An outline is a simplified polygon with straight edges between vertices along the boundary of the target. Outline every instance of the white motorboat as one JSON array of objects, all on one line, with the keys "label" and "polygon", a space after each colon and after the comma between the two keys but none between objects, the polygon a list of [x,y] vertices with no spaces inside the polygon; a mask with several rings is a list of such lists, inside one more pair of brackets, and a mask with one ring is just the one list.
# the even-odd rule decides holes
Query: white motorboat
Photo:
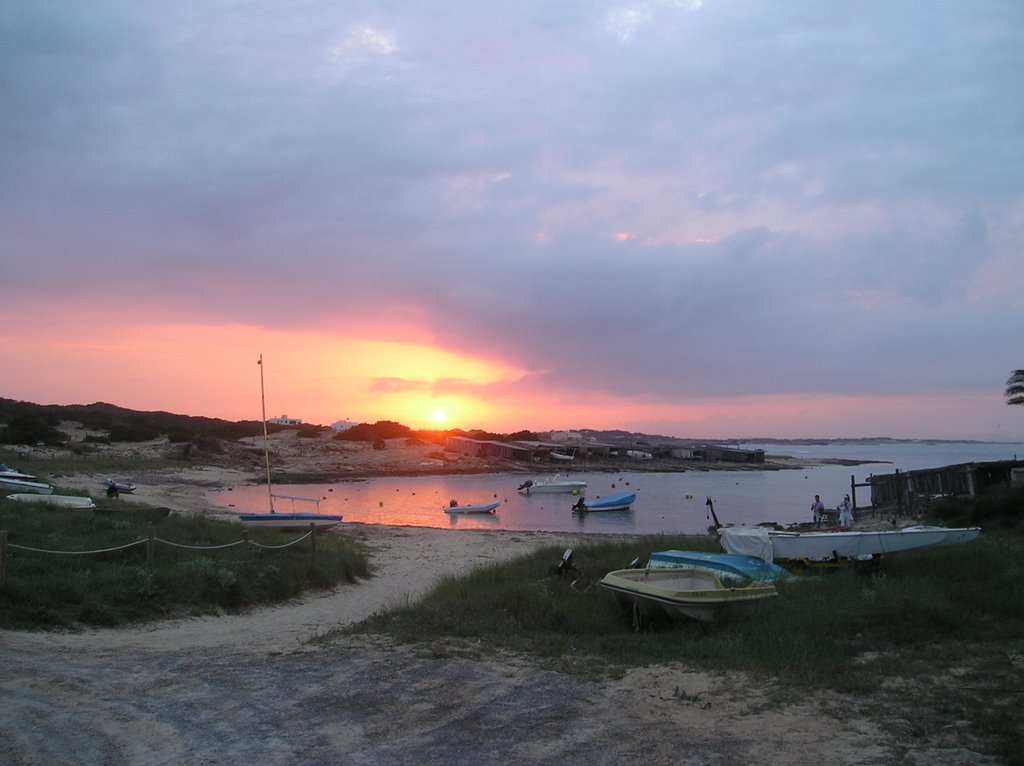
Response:
[{"label": "white motorboat", "polygon": [[35,481],[36,476],[24,473],[5,464],[0,463],[0,479],[12,479],[26,481]]},{"label": "white motorboat", "polygon": [[727,587],[711,572],[691,567],[636,569],[619,570],[608,573],[600,582],[601,587],[612,590],[620,604],[639,610],[641,615],[651,616],[663,613],[673,619],[684,617],[706,622],[718,620],[734,605],[753,602],[776,596],[778,592],[771,583],[757,582],[741,587]]},{"label": "white motorboat", "polygon": [[577,494],[586,489],[587,481],[563,479],[557,474],[550,479],[538,481],[528,480],[518,487],[518,491],[526,495],[564,493]]},{"label": "white motorboat", "polygon": [[15,493],[6,496],[10,499],[19,502],[40,505],[47,505],[64,508],[83,509],[97,508],[90,497],[49,494],[21,493]]},{"label": "white motorboat", "polygon": [[834,561],[845,559],[863,559],[881,555],[916,549],[969,542],[977,537],[981,530],[977,527],[963,528],[949,528],[930,526],[914,526],[900,529],[869,531],[824,531],[804,532],[775,530],[766,528],[722,528],[718,530],[721,545],[728,553],[755,556],[769,562],[780,560],[803,560],[811,562]]}]

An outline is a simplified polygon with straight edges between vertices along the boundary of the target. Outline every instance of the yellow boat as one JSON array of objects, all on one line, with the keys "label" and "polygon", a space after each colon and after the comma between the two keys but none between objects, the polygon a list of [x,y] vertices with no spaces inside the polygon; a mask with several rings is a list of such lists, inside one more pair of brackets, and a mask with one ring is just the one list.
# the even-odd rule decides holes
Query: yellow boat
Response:
[{"label": "yellow boat", "polygon": [[614,593],[620,604],[636,609],[643,616],[666,614],[673,619],[684,617],[709,622],[721,619],[733,605],[758,601],[779,595],[772,583],[757,582],[741,587],[730,587],[723,585],[719,578],[710,572],[690,567],[678,568],[628,569],[609,572],[598,584]]}]

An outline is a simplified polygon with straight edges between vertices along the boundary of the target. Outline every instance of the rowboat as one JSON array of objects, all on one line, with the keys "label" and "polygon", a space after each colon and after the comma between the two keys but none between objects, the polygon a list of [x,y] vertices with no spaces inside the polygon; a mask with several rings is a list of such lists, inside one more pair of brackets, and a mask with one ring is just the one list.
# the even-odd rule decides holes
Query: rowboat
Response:
[{"label": "rowboat", "polygon": [[782,567],[753,556],[735,554],[691,551],[667,550],[651,553],[648,563],[648,568],[667,568],[690,567],[710,572],[724,581],[733,582],[748,582],[752,581],[767,582],[791,579],[792,575]]},{"label": "rowboat", "polygon": [[628,569],[609,572],[598,584],[612,591],[620,604],[635,609],[644,617],[666,615],[673,619],[690,618],[705,622],[721,619],[731,607],[737,604],[750,603],[778,595],[773,584],[760,582],[741,587],[726,587],[714,573],[691,567]]},{"label": "rowboat", "polygon": [[500,504],[499,500],[488,503],[473,505],[459,505],[454,499],[451,504],[443,509],[445,512],[451,514],[482,514],[493,513]]},{"label": "rowboat", "polygon": [[26,493],[15,493],[6,496],[10,499],[21,503],[42,504],[64,508],[87,509],[96,507],[91,497],[71,496],[67,495]]},{"label": "rowboat", "polygon": [[587,500],[583,497],[574,505],[572,511],[577,512],[620,511],[629,509],[636,499],[637,494],[634,490],[633,492],[622,492],[591,500]]},{"label": "rowboat", "polygon": [[9,490],[18,493],[31,493],[45,495],[49,495],[53,493],[53,487],[48,484],[21,479],[9,478],[0,478],[0,489]]},{"label": "rowboat", "polygon": [[527,495],[561,493],[576,494],[584,490],[587,485],[586,481],[578,480],[562,479],[556,474],[552,479],[540,481],[528,480],[518,487],[518,491]]},{"label": "rowboat", "polygon": [[768,562],[779,560],[830,561],[846,559],[864,559],[881,555],[923,548],[965,543],[975,539],[981,531],[979,527],[959,528],[948,528],[932,526],[914,526],[900,529],[869,531],[825,531],[807,532],[783,531],[764,528],[723,528],[718,530],[721,544],[728,553],[754,556]]},{"label": "rowboat", "polygon": [[104,484],[108,492],[112,494],[116,491],[117,494],[129,494],[134,492],[137,486],[131,482],[116,481],[112,479],[106,479]]}]

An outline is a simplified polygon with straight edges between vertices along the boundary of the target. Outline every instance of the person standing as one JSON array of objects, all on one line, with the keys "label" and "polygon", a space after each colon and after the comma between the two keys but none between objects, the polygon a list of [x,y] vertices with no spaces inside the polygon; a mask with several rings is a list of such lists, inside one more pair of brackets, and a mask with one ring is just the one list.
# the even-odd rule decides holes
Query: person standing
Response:
[{"label": "person standing", "polygon": [[820,495],[815,495],[811,508],[813,521],[815,527],[820,527],[824,516],[824,506],[820,499]]},{"label": "person standing", "polygon": [[839,524],[840,528],[852,528],[853,522],[852,506],[849,494],[846,494],[839,506]]}]

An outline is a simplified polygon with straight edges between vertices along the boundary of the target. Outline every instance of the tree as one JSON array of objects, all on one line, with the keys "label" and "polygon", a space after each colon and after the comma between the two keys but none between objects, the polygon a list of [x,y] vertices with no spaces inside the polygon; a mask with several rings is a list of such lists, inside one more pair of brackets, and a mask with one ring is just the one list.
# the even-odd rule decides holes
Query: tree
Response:
[{"label": "tree", "polygon": [[1016,369],[1007,380],[1005,394],[1007,400],[1007,404],[1014,405],[1024,405],[1024,369]]}]

